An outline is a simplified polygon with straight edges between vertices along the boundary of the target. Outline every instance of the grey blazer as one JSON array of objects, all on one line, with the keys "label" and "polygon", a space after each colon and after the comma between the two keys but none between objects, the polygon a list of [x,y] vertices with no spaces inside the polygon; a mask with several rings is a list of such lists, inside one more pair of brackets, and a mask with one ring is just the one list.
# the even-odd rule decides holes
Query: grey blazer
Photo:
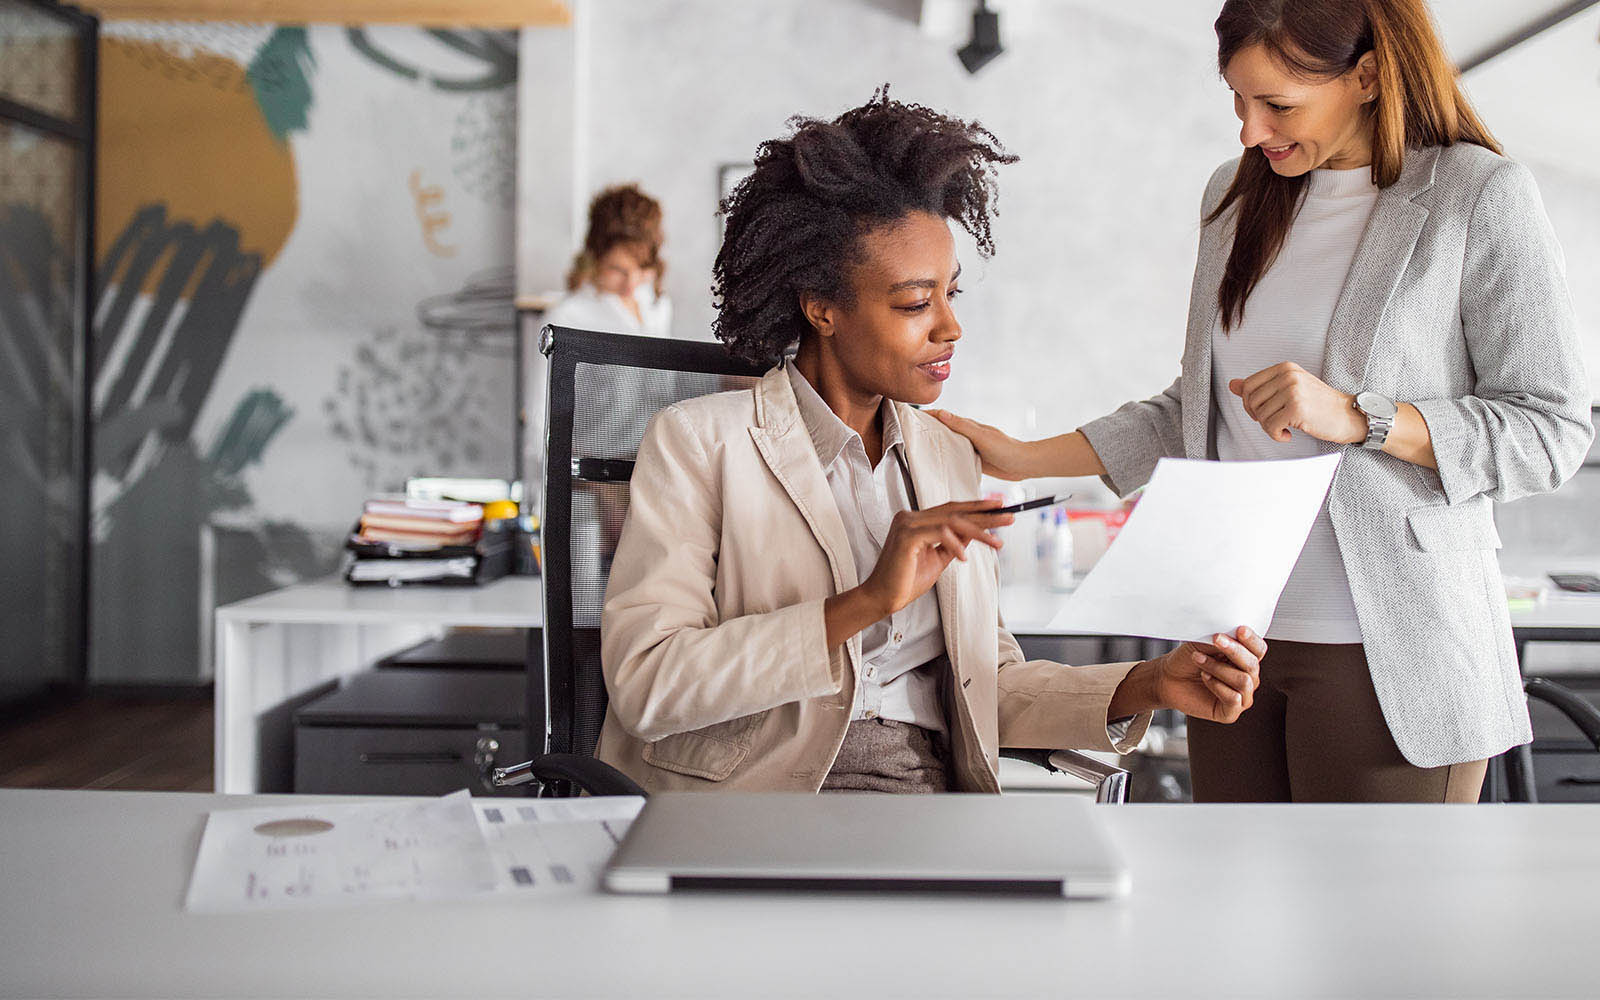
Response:
[{"label": "grey blazer", "polygon": [[[1328,499],[1330,517],[1348,573],[1374,684],[1388,725],[1405,759],[1423,768],[1486,758],[1532,739],[1498,562],[1492,503],[1555,489],[1575,472],[1591,443],[1590,395],[1561,252],[1528,169],[1479,146],[1459,144],[1410,150],[1400,179],[1379,196],[1329,327],[1323,379],[1346,393],[1370,390],[1417,407],[1430,429],[1439,472],[1356,446],[1324,445],[1345,454]],[[1180,377],[1159,396],[1126,406],[1082,428],[1120,496],[1146,483],[1160,457],[1216,458],[1210,346],[1222,279],[1237,216],[1233,209],[1202,230]],[[1203,199],[1203,217],[1220,204],[1238,164],[1233,160],[1213,174]]]}]

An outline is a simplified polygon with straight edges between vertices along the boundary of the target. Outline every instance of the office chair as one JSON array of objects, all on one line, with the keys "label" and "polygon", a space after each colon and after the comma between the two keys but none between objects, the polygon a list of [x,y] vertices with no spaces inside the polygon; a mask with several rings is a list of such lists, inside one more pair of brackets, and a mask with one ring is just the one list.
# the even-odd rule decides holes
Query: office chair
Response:
[{"label": "office chair", "polygon": [[[1600,710],[1576,692],[1543,678],[1529,678],[1524,681],[1524,692],[1529,699],[1543,702],[1555,708],[1580,731],[1583,740],[1548,740],[1536,738],[1533,742],[1513,748],[1491,762],[1490,779],[1483,800],[1519,803],[1537,803],[1540,799],[1535,774],[1535,756],[1564,757],[1590,749],[1600,752]],[[1569,775],[1556,783],[1592,785],[1596,782],[1591,775]]]},{"label": "office chair", "polygon": [[[527,763],[491,771],[495,785],[531,784],[535,794],[644,794],[631,779],[592,757],[608,705],[600,659],[600,620],[607,577],[627,503],[636,450],[651,416],[673,402],[724,390],[751,388],[768,368],[732,356],[719,344],[635,337],[545,326],[539,349],[549,360],[546,476],[541,524],[545,604],[545,677],[529,677],[529,729],[546,720],[545,752]],[[1123,802],[1126,798],[1128,772],[1075,751],[1054,749],[1001,751],[1051,770],[1072,774],[1095,785],[1097,802]]]}]

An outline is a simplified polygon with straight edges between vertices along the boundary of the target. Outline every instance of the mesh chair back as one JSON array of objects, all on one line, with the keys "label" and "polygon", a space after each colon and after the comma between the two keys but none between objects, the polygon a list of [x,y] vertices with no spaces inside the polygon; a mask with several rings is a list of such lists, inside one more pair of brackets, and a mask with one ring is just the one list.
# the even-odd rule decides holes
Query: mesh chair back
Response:
[{"label": "mesh chair back", "polygon": [[730,356],[720,344],[633,337],[546,326],[539,347],[549,359],[546,470],[541,526],[545,588],[545,686],[529,683],[529,720],[547,719],[546,753],[593,754],[608,703],[601,670],[599,630],[605,587],[629,497],[629,482],[638,445],[651,416],[670,403],[724,390],[749,389],[766,368]]}]

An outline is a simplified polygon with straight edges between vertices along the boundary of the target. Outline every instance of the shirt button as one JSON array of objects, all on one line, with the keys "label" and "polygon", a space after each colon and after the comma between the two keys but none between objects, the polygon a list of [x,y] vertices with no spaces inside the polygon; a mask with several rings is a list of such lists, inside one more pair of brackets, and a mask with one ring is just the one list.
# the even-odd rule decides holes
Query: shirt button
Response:
[{"label": "shirt button", "polygon": [[903,633],[897,630],[893,635],[893,640],[895,643],[899,643],[903,641]]},{"label": "shirt button", "polygon": [[869,667],[865,671],[866,678],[872,679],[876,677],[877,673],[875,667]]}]

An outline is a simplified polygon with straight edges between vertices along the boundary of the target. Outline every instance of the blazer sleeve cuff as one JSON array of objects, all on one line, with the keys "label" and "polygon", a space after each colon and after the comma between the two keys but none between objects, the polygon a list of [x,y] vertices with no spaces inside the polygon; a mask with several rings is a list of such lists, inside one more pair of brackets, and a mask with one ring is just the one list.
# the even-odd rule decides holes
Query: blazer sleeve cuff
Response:
[{"label": "blazer sleeve cuff", "polygon": [[[1002,672],[1001,683],[1005,686],[1009,675],[1015,686],[1000,692],[1000,741],[1002,746],[1059,749],[1094,750],[1124,754],[1136,748],[1143,739],[1153,715],[1146,711],[1127,720],[1108,719],[1111,699],[1124,678],[1139,663],[1131,662],[1072,667],[1038,660],[1014,665]],[[1113,729],[1125,721],[1126,727],[1120,734]]]},{"label": "blazer sleeve cuff", "polygon": [[1148,447],[1126,448],[1120,443],[1128,439],[1127,427],[1120,413],[1113,413],[1084,425],[1079,428],[1108,472],[1099,479],[1119,497],[1123,497],[1147,482],[1154,469],[1154,460],[1150,459]]},{"label": "blazer sleeve cuff", "polygon": [[824,608],[825,600],[814,600],[791,608],[791,629],[785,647],[799,653],[799,677],[804,688],[803,698],[818,698],[837,693],[843,685],[843,656],[836,662],[827,645]]},{"label": "blazer sleeve cuff", "polygon": [[1479,485],[1473,481],[1466,471],[1474,459],[1470,453],[1473,437],[1468,419],[1462,414],[1459,404],[1449,399],[1431,399],[1411,402],[1424,420],[1429,433],[1438,473],[1448,503],[1454,505],[1471,499],[1481,492]]}]

